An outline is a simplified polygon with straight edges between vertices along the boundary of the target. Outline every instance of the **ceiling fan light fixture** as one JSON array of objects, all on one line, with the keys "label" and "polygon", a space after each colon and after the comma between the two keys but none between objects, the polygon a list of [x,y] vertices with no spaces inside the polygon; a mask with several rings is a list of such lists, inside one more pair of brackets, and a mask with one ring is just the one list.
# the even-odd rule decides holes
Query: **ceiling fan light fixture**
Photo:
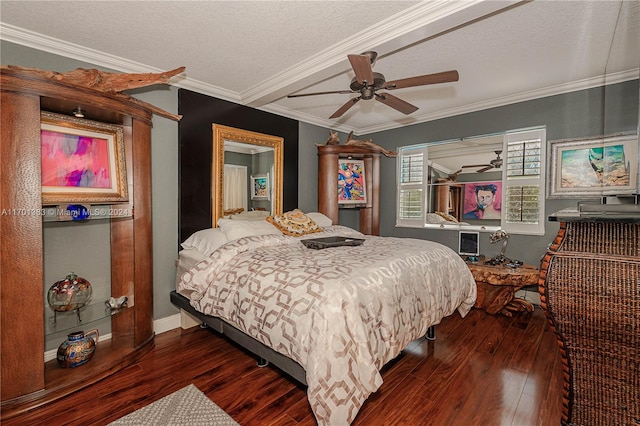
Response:
[{"label": "ceiling fan light fixture", "polygon": [[371,87],[366,87],[361,90],[362,99],[367,100],[372,99],[374,96],[375,92],[375,88]]}]

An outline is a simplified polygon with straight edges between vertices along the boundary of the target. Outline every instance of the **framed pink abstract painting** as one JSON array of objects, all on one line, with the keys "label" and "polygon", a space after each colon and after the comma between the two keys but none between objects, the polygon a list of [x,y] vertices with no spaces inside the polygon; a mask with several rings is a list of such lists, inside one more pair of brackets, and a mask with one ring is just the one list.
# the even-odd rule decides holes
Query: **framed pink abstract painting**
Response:
[{"label": "framed pink abstract painting", "polygon": [[125,151],[124,153],[123,129],[119,126],[51,113],[43,112],[41,116],[41,178],[43,205],[77,202],[97,204],[108,204],[128,201]]}]

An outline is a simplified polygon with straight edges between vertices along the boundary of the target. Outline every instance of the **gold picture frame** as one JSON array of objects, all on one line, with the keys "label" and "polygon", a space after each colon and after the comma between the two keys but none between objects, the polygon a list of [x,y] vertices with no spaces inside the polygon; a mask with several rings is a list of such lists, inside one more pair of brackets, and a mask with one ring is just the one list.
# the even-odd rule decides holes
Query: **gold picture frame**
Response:
[{"label": "gold picture frame", "polygon": [[128,202],[128,194],[124,140],[124,132],[121,126],[47,112],[41,112],[41,151],[42,205],[55,205],[67,203],[107,204]]}]

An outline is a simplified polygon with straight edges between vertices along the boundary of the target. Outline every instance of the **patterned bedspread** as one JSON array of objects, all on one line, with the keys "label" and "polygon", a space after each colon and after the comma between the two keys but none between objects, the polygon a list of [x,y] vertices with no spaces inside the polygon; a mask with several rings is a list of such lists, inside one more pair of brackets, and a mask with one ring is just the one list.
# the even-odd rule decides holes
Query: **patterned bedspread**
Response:
[{"label": "patterned bedspread", "polygon": [[[365,236],[350,228],[335,225],[322,232],[297,238],[280,235],[267,235],[242,238],[225,244],[182,276],[177,285],[178,292],[190,294],[191,304],[201,312],[224,319],[257,340],[298,362],[306,371],[308,400],[319,425],[346,425],[353,421],[366,398],[382,384],[381,367],[396,356],[413,340],[424,335],[429,327],[455,311],[464,317],[475,303],[476,285],[465,263],[454,251],[438,243],[417,239]],[[367,239],[362,246],[317,250],[307,249],[299,240],[334,235],[362,237]]]}]

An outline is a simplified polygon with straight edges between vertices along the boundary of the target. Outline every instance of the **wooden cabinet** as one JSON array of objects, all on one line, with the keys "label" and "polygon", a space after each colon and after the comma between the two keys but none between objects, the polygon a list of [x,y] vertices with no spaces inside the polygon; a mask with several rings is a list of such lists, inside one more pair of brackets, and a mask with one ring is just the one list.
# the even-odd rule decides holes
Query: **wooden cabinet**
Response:
[{"label": "wooden cabinet", "polygon": [[460,222],[462,219],[463,191],[464,185],[453,182],[446,181],[442,182],[436,182],[436,188],[435,212],[440,212],[449,214],[454,217]]},{"label": "wooden cabinet", "polygon": [[[152,224],[151,215],[151,125],[152,111],[117,94],[108,94],[15,70],[2,68],[0,110],[1,117],[0,176],[0,282],[1,325],[0,338],[0,383],[3,419],[71,393],[99,380],[130,364],[153,344],[153,318]],[[61,369],[55,361],[43,363],[44,340],[43,226],[41,212],[40,112],[47,111],[68,115],[79,106],[84,110],[88,119],[123,126],[129,188],[129,200],[133,210],[133,217],[110,219],[111,240],[106,242],[111,248],[111,291],[113,295],[135,295],[133,306],[123,314],[112,317],[112,339],[99,343],[94,358],[88,363],[75,369]]]},{"label": "wooden cabinet", "polygon": [[380,152],[360,146],[332,145],[318,146],[319,165],[318,170],[318,211],[331,218],[334,224],[338,223],[339,206],[338,201],[338,159],[343,158],[363,159],[365,167],[365,189],[367,196],[366,205],[354,207],[360,209],[360,231],[365,234],[374,235],[379,235],[379,213],[380,207],[379,203],[380,185]]},{"label": "wooden cabinet", "polygon": [[640,215],[624,217],[620,213],[602,216],[561,213],[548,219],[561,222],[559,232],[543,259],[539,281],[542,306],[556,335],[561,351],[563,367],[563,409],[562,424],[589,425],[632,425],[640,422],[640,375],[639,371],[640,361]]}]

